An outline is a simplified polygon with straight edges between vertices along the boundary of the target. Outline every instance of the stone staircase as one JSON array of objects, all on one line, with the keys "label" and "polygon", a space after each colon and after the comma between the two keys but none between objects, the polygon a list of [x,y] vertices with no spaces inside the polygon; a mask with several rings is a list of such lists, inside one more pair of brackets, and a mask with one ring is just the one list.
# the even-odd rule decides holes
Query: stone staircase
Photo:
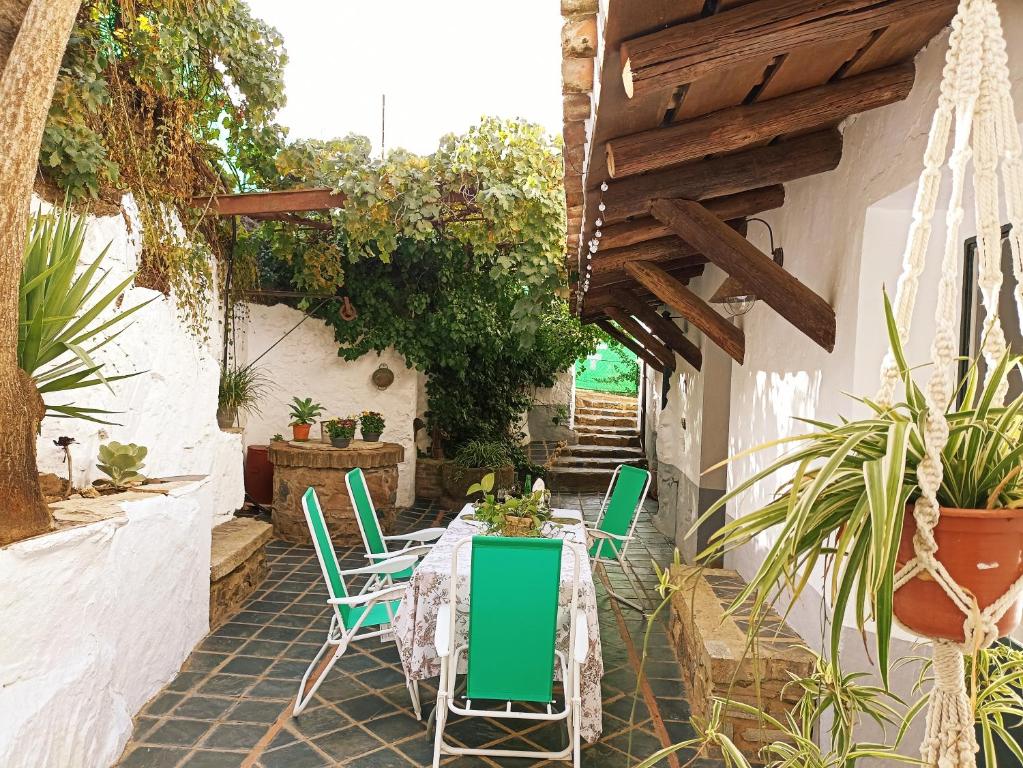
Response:
[{"label": "stone staircase", "polygon": [[641,446],[637,427],[638,407],[637,399],[579,389],[576,396],[575,429],[579,436],[579,444],[563,448],[548,473],[549,486],[555,490],[593,492],[606,490],[615,469],[619,464],[645,465],[645,457]]}]

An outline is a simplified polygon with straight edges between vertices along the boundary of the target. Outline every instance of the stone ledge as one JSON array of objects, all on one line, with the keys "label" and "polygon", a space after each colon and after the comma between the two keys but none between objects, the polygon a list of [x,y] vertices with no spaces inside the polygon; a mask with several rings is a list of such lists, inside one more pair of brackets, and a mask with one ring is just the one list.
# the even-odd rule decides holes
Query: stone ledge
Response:
[{"label": "stone ledge", "polygon": [[269,458],[274,467],[288,467],[350,469],[358,467],[369,469],[396,465],[404,461],[404,449],[400,444],[390,443],[372,444],[376,447],[358,447],[360,441],[353,441],[353,448],[344,449],[334,448],[327,444],[311,442],[303,445],[279,441],[272,444],[269,449]]},{"label": "stone ledge", "polygon": [[272,537],[272,526],[268,523],[258,521],[252,518],[235,518],[214,528],[212,532],[211,563],[210,581],[218,581],[243,563],[255,552],[263,547]]}]

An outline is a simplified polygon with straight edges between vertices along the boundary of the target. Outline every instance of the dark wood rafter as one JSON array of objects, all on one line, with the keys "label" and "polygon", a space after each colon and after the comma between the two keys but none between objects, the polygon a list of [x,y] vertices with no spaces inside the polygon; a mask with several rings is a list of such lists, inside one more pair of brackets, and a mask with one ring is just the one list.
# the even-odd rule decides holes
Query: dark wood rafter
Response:
[{"label": "dark wood rafter", "polygon": [[[703,201],[705,207],[724,220],[732,220],[779,208],[784,204],[785,196],[784,185],[779,184]],[[609,249],[627,246],[673,234],[670,229],[652,217],[647,216],[624,223],[602,227],[601,249]]]},{"label": "dark wood rafter", "polygon": [[[704,264],[708,261],[701,254],[658,263],[664,270],[686,280],[701,276],[704,271]],[[625,272],[623,264],[621,269],[602,272],[594,272],[590,279],[591,290],[597,290],[614,285],[632,282],[632,278]]]},{"label": "dark wood rafter", "polygon": [[659,359],[667,367],[675,368],[675,362],[674,353],[646,328],[637,321],[628,313],[619,307],[611,305],[605,308],[604,313],[619,326],[621,330],[634,338]]},{"label": "dark wood rafter", "polygon": [[645,361],[647,365],[662,373],[664,372],[664,364],[652,353],[636,341],[627,335],[615,326],[608,319],[597,319],[594,323],[610,336]]},{"label": "dark wood rafter", "polygon": [[909,95],[915,79],[915,66],[909,63],[841,80],[765,101],[727,108],[683,123],[641,132],[609,141],[606,146],[607,172],[615,179],[675,166],[715,153],[732,151],[794,131],[830,126],[850,115],[901,101]]},{"label": "dark wood rafter", "polygon": [[625,264],[634,261],[649,261],[662,262],[695,257],[698,252],[687,242],[682,240],[673,232],[664,237],[620,248],[599,250],[590,263],[594,275],[604,274],[621,270]]},{"label": "dark wood rafter", "polygon": [[609,292],[611,300],[646,326],[666,345],[680,356],[698,372],[702,367],[702,353],[699,347],[686,336],[676,324],[658,313],[632,291],[627,289],[614,289]]},{"label": "dark wood rafter", "polygon": [[720,315],[706,302],[656,265],[644,262],[627,264],[626,270],[642,285],[659,298],[661,302],[667,305],[685,317],[699,329],[714,343],[740,364],[744,361],[745,344],[744,333]]},{"label": "dark wood rafter", "polygon": [[271,214],[294,214],[315,211],[327,211],[344,207],[345,196],[328,188],[309,189],[229,194],[197,197],[192,200],[194,206],[200,208],[208,206],[211,214],[219,216],[230,216],[237,215],[269,218]]},{"label": "dark wood rafter", "polygon": [[726,226],[715,216],[696,201],[676,200],[656,200],[651,207],[652,214],[700,250],[706,257],[743,285],[753,290],[758,298],[766,303],[806,335],[830,353],[835,345],[836,322],[834,309],[826,301],[733,230]]},{"label": "dark wood rafter", "polygon": [[688,163],[676,169],[655,172],[614,182],[604,194],[605,210],[603,216],[604,224],[615,224],[636,216],[648,216],[650,203],[658,198],[681,198],[701,200],[739,193],[767,185],[773,185],[832,170],[838,166],[842,153],[842,138],[838,130],[828,130],[790,140],[710,159]]},{"label": "dark wood rafter", "polygon": [[819,44],[823,39],[840,40],[879,30],[912,17],[927,17],[947,9],[953,12],[959,0],[763,0],[754,1],[695,21],[675,25],[625,41],[618,48],[625,94],[632,97],[677,87],[745,62],[785,54],[801,47]]}]

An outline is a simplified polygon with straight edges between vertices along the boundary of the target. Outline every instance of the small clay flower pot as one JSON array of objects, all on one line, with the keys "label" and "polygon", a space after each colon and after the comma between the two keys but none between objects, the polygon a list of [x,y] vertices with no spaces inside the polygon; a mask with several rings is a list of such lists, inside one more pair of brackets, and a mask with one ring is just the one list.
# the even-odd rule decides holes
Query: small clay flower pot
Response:
[{"label": "small clay flower pot", "polygon": [[331,445],[335,448],[348,448],[351,442],[351,437],[332,437],[330,441]]},{"label": "small clay flower pot", "polygon": [[363,430],[362,435],[363,440],[367,442],[378,442],[381,436],[381,433],[369,433]]},{"label": "small clay flower pot", "polygon": [[294,440],[298,442],[307,441],[309,437],[311,426],[310,424],[293,424],[292,427]]},{"label": "small clay flower pot", "polygon": [[[967,593],[975,596],[981,610],[998,600],[1023,573],[1023,510],[971,510],[942,508],[935,534],[938,550],[936,556],[952,577]],[[921,573],[894,592],[894,613],[903,625],[922,636],[964,642],[964,615],[928,573]],[[896,571],[914,557],[913,540],[917,527],[910,504],[907,510],[898,553]],[[1023,596],[1016,599],[997,622],[1000,636],[1010,635],[1023,618]]]}]

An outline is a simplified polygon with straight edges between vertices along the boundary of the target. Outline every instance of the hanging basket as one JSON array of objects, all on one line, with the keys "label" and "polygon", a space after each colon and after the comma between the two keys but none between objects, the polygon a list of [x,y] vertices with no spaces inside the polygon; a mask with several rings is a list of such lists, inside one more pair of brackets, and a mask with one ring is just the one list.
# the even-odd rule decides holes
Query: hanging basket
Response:
[{"label": "hanging basket", "polygon": [[[963,510],[942,507],[934,533],[938,548],[936,558],[963,591],[976,599],[980,611],[984,610],[1010,589],[1023,573],[1023,510]],[[906,628],[925,637],[965,643],[964,614],[943,589],[927,572],[920,572],[895,592],[893,606],[895,615]],[[910,508],[903,527],[896,568],[900,570],[915,557],[913,538],[918,530]],[[997,624],[999,635],[1004,637],[1012,632],[1023,618],[1023,593],[1009,605]]]}]

